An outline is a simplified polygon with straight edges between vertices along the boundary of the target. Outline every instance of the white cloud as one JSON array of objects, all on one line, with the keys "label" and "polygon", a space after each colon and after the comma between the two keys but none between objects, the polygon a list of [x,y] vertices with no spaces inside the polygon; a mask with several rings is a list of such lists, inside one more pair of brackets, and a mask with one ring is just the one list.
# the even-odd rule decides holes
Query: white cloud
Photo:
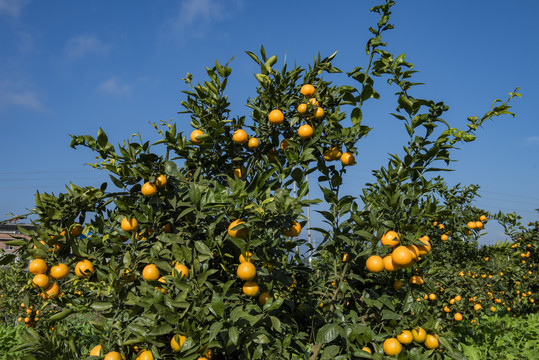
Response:
[{"label": "white cloud", "polygon": [[212,23],[222,21],[228,17],[233,10],[240,8],[242,4],[242,0],[229,0],[225,1],[213,0],[185,0],[181,2],[179,10],[176,16],[172,19],[171,26],[173,33],[180,36],[191,35],[196,37],[200,37],[204,35]]},{"label": "white cloud", "polygon": [[68,40],[64,50],[68,58],[72,59],[76,59],[85,57],[86,55],[97,54],[99,55],[107,53],[109,49],[109,45],[104,43],[94,35],[79,35]]},{"label": "white cloud", "polygon": [[126,95],[130,93],[131,92],[131,88],[130,86],[126,84],[122,84],[116,77],[111,77],[99,85],[99,90],[106,93],[116,95]]},{"label": "white cloud", "polygon": [[0,0],[0,14],[5,14],[12,17],[18,17],[20,14],[23,8],[28,4],[29,0]]},{"label": "white cloud", "polygon": [[0,110],[10,107],[21,107],[40,112],[46,111],[46,109],[37,93],[29,88],[26,84],[13,82],[4,82],[0,84]]}]

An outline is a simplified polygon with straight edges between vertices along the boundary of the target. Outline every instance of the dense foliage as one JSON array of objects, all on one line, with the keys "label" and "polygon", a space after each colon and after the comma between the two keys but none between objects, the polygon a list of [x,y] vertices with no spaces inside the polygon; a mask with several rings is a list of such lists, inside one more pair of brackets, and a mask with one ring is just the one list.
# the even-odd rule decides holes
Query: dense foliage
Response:
[{"label": "dense foliage", "polygon": [[[537,227],[523,228],[513,216],[487,213],[471,205],[479,187],[448,186],[438,173],[448,169],[456,145],[475,140],[479,128],[493,117],[510,113],[509,101],[520,94],[514,91],[505,102],[497,100],[483,116],[468,118],[467,129],[454,128],[441,117],[449,108],[442,102],[412,97],[413,64],[388,52],[381,36],[393,27],[389,22],[393,0],[372,9],[380,17],[366,46],[367,65],[346,72],[351,85],[334,85],[331,78],[342,71],[333,65],[334,55],[317,59],[307,68],[275,68],[277,56],[247,53],[260,67],[256,97],[248,100],[251,118],[232,115],[225,88],[233,69],[226,63],[207,68],[208,80],[196,85],[188,73],[183,110],[195,130],[186,136],[172,123],[153,124],[161,138],[152,144],[139,137],[114,147],[101,129],[96,136],[72,135],[71,147],[87,147],[99,155],[94,168],[108,172],[112,181],[97,188],[72,185],[63,195],[36,193],[36,231],[20,230],[32,240],[15,239],[9,244],[20,246],[15,283],[4,291],[19,305],[7,304],[21,314],[20,344],[16,349],[27,359],[98,359],[122,359],[322,359],[381,358],[398,355],[400,359],[464,359],[476,339],[485,334],[482,317],[495,313],[521,314],[535,311],[537,249],[539,245]],[[409,137],[401,154],[391,154],[387,165],[374,171],[375,180],[356,194],[343,194],[341,188],[349,166],[354,166],[358,143],[371,129],[362,123],[362,109],[370,100],[379,98],[378,83],[397,87],[394,117]],[[477,242],[486,221],[499,220],[516,242],[479,249]],[[320,203],[324,224],[312,226],[324,239],[315,249],[306,241],[307,207]],[[309,199],[313,176],[324,198]],[[5,265],[14,262],[15,255],[5,254],[0,262]],[[81,316],[87,321],[77,327]]]}]

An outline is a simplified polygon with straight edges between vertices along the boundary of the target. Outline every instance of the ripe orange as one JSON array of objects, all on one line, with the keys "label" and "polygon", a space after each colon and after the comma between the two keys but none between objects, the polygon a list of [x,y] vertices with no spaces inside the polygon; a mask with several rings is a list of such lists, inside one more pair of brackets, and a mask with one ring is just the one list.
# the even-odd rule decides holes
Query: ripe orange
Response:
[{"label": "ripe orange", "polygon": [[155,185],[158,187],[162,187],[166,186],[167,182],[167,177],[164,175],[162,174],[158,176],[157,177],[155,181]]},{"label": "ripe orange", "polygon": [[189,270],[185,265],[177,263],[174,267],[173,271],[172,272],[172,276],[175,276],[174,271],[175,270],[178,272],[181,278],[187,278],[189,275]]},{"label": "ripe orange", "polygon": [[404,282],[401,280],[396,280],[393,284],[393,288],[395,291],[399,291],[402,287],[403,285],[404,287]]},{"label": "ripe orange", "polygon": [[446,305],[443,309],[444,311],[444,312],[448,313],[452,311],[451,310],[450,307]]},{"label": "ripe orange", "polygon": [[412,284],[418,285],[422,285],[424,282],[421,276],[416,275],[412,275],[414,276],[410,277],[409,282]]},{"label": "ripe orange", "polygon": [[427,338],[427,334],[425,330],[423,328],[419,327],[412,329],[412,333],[414,340],[415,341],[419,343],[423,343],[426,339]]},{"label": "ripe orange", "polygon": [[399,243],[399,236],[395,231],[391,230],[389,230],[383,234],[380,241],[382,245],[391,247],[392,248],[398,245]]},{"label": "ripe orange", "polygon": [[481,215],[480,217],[480,221],[483,222],[487,220],[487,217],[485,215]]},{"label": "ripe orange", "polygon": [[401,267],[406,267],[412,264],[413,259],[410,250],[404,246],[398,246],[393,250],[392,255],[393,263]]},{"label": "ripe orange", "polygon": [[402,350],[402,344],[395,338],[389,338],[384,341],[383,346],[384,353],[389,356],[391,356],[398,355]]},{"label": "ripe orange", "polygon": [[253,137],[248,141],[248,148],[250,149],[254,149],[258,147],[259,146],[259,142],[257,138]]},{"label": "ripe orange", "polygon": [[152,197],[157,193],[157,189],[156,185],[150,182],[145,182],[147,183],[144,183],[141,189],[142,196],[143,195],[147,197]]},{"label": "ripe orange", "polygon": [[124,360],[126,359],[124,355],[118,352],[114,351],[110,352],[104,357],[104,360]]},{"label": "ripe orange", "polygon": [[314,106],[318,106],[319,104],[319,103],[316,98],[310,98],[309,100],[309,104],[313,105]]},{"label": "ripe orange", "polygon": [[347,262],[349,260],[349,256],[346,252],[343,256],[342,260],[343,262]]},{"label": "ripe orange", "polygon": [[430,293],[432,294],[429,294],[428,298],[430,299],[428,300],[434,301],[436,299],[436,295],[434,293]]},{"label": "ripe orange", "polygon": [[320,120],[325,116],[325,112],[322,107],[317,107],[314,112],[314,116],[313,116],[315,120]]},{"label": "ripe orange", "polygon": [[467,226],[471,229],[474,229],[476,227],[476,223],[472,221],[468,222]]},{"label": "ripe orange", "polygon": [[353,154],[349,152],[346,152],[342,154],[340,159],[343,166],[355,165],[355,158]]},{"label": "ripe orange", "polygon": [[93,265],[91,261],[86,259],[78,262],[75,267],[75,274],[79,277],[86,277],[90,275],[94,270],[94,269]]},{"label": "ripe orange", "polygon": [[301,231],[301,226],[299,222],[295,221],[292,226],[288,229],[283,230],[284,235],[288,236],[289,237],[298,237]]},{"label": "ripe orange", "polygon": [[134,231],[138,226],[138,221],[133,217],[131,217],[129,221],[126,216],[124,218],[121,223],[121,227],[123,231],[129,232]]},{"label": "ripe orange", "polygon": [[244,262],[239,265],[237,270],[237,274],[240,279],[245,281],[249,281],[253,279],[256,275],[256,268],[252,263],[248,262]]},{"label": "ripe orange", "polygon": [[49,285],[50,281],[48,276],[44,274],[38,274],[36,275],[35,275],[32,281],[33,284],[38,287],[43,288],[47,288]]},{"label": "ripe orange", "polygon": [[268,116],[268,119],[271,124],[275,125],[279,125],[283,123],[284,119],[284,115],[281,110],[277,109],[273,109]]},{"label": "ripe orange", "polygon": [[198,140],[197,137],[204,134],[201,130],[195,129],[190,135],[190,139],[194,144],[198,144],[202,143],[202,140]]},{"label": "ripe orange", "polygon": [[151,352],[152,351],[146,350],[142,350],[137,356],[136,360],[154,360],[154,358]]},{"label": "ripe orange", "polygon": [[327,161],[333,161],[341,158],[342,154],[340,147],[335,146],[331,148],[324,151],[324,159]]},{"label": "ripe orange", "polygon": [[475,224],[475,228],[478,229],[482,229],[484,228],[484,224],[480,221],[476,221]]},{"label": "ripe orange", "polygon": [[43,293],[41,294],[42,298],[46,300],[46,299],[51,298],[55,298],[59,296],[60,292],[59,285],[58,287],[57,283],[52,283],[45,289],[45,293]]},{"label": "ripe orange", "polygon": [[234,171],[234,175],[239,178],[241,178],[246,174],[246,170],[244,166],[242,165],[236,165]]},{"label": "ripe orange", "polygon": [[[173,351],[178,352],[180,351],[183,346],[183,345],[187,338],[186,337],[186,336],[179,334],[178,334],[175,336],[173,336],[170,342],[170,345],[173,350]],[[176,336],[178,339],[179,340],[176,340]]]},{"label": "ripe orange", "polygon": [[439,342],[437,338],[434,335],[428,334],[424,343],[425,347],[428,349],[434,349],[438,348],[439,344]]},{"label": "ripe orange", "polygon": [[89,355],[92,356],[101,356],[101,345],[97,345],[91,349]]},{"label": "ripe orange", "polygon": [[304,115],[306,113],[307,109],[307,104],[303,103],[299,105],[298,104],[297,110],[300,115]]},{"label": "ripe orange", "polygon": [[243,254],[240,254],[239,259],[240,264],[246,262],[246,261],[249,262],[252,255],[253,254],[250,251],[246,252],[245,258]]},{"label": "ripe orange", "polygon": [[477,311],[482,309],[482,308],[481,304],[475,304],[474,306],[474,310]]},{"label": "ripe orange", "polygon": [[413,245],[407,245],[406,247],[410,252],[414,261],[417,260],[420,254],[419,253],[419,248],[415,245],[411,244]]},{"label": "ripe orange", "polygon": [[[252,281],[248,281],[243,285],[243,289],[242,289],[244,294],[250,297],[254,297],[258,294],[259,290],[259,287],[256,282]],[[248,263],[243,263],[246,264]]]},{"label": "ripe orange", "polygon": [[80,236],[81,234],[82,236],[83,228],[80,224],[73,224],[70,231],[71,236],[75,237],[75,238]]},{"label": "ripe orange", "polygon": [[384,270],[384,262],[383,260],[380,256],[376,255],[372,255],[367,259],[366,264],[367,269],[371,272],[376,272],[376,273],[380,272]]},{"label": "ripe orange", "polygon": [[41,259],[36,259],[31,261],[28,267],[28,271],[31,273],[35,275],[42,274],[46,273],[47,269],[47,265],[45,261]]},{"label": "ripe orange", "polygon": [[455,301],[461,301],[462,299],[461,295],[458,295],[454,297]]},{"label": "ripe orange", "polygon": [[298,130],[298,135],[303,139],[308,139],[312,137],[314,132],[312,127],[310,125],[306,124],[303,124]]},{"label": "ripe orange", "polygon": [[240,219],[236,219],[229,225],[228,229],[228,233],[230,237],[235,238],[241,238],[245,239],[247,238],[249,229],[246,227],[244,227],[240,229],[233,230],[235,227],[239,225],[244,223],[244,221]]},{"label": "ripe orange", "polygon": [[158,280],[160,276],[160,272],[156,265],[154,264],[149,264],[144,267],[142,274],[143,278],[147,281],[154,281]]},{"label": "ripe orange", "polygon": [[413,339],[414,340],[412,332],[408,330],[404,330],[397,336],[397,339],[401,344],[406,345],[412,343]]},{"label": "ripe orange", "polygon": [[69,273],[69,269],[67,265],[63,263],[60,263],[50,268],[50,277],[57,280],[66,277]]},{"label": "ripe orange", "polygon": [[392,257],[391,254],[390,254],[383,256],[384,268],[387,271],[395,271],[399,269],[399,266],[394,262]]},{"label": "ripe orange", "polygon": [[267,292],[263,292],[265,293],[260,294],[259,299],[259,304],[262,306],[264,306],[269,298],[271,298],[271,295]]},{"label": "ripe orange", "polygon": [[447,241],[448,239],[448,235],[444,234],[442,235],[441,236],[441,240],[443,241]]},{"label": "ripe orange", "polygon": [[248,136],[246,132],[242,129],[239,129],[235,131],[233,135],[233,141],[237,144],[242,144],[248,141]]},{"label": "ripe orange", "polygon": [[315,87],[310,84],[306,84],[301,87],[300,92],[303,95],[308,97],[312,97],[313,96],[315,92]]},{"label": "ripe orange", "polygon": [[368,347],[363,347],[361,350],[366,352],[370,354],[372,354],[372,350]]}]

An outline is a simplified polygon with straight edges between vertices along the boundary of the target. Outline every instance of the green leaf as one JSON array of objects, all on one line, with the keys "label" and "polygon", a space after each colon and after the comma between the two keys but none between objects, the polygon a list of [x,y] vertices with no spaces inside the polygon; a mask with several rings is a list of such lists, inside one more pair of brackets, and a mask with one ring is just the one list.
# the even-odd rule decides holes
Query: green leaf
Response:
[{"label": "green leaf", "polygon": [[338,329],[336,324],[334,324],[330,323],[323,326],[318,332],[316,338],[316,343],[321,343],[323,344],[328,343],[336,339],[339,335]]}]

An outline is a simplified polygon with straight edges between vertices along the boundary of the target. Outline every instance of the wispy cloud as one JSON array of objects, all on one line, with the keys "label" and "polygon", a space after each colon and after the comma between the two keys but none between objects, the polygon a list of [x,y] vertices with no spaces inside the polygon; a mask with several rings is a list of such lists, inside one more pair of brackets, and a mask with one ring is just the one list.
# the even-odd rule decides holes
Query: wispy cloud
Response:
[{"label": "wispy cloud", "polygon": [[94,54],[101,55],[108,53],[110,46],[107,44],[103,43],[100,39],[93,35],[80,35],[72,38],[67,41],[66,45],[64,50],[66,55],[69,59],[77,59],[85,57],[85,56]]},{"label": "wispy cloud", "polygon": [[118,77],[111,77],[99,85],[98,89],[103,92],[106,93],[116,95],[126,95],[130,93],[132,88],[128,85],[120,82],[117,78]]},{"label": "wispy cloud", "polygon": [[530,144],[539,144],[539,136],[529,136],[525,138],[525,143]]},{"label": "wispy cloud", "polygon": [[13,17],[18,17],[20,14],[22,10],[29,2],[29,0],[0,0],[0,15],[4,14],[5,15]]},{"label": "wispy cloud", "polygon": [[189,36],[201,37],[205,35],[208,29],[212,23],[223,21],[230,16],[232,12],[240,8],[242,4],[242,0],[229,0],[225,1],[213,0],[185,0],[181,2],[177,15],[172,19],[171,24],[173,33],[182,37]]},{"label": "wispy cloud", "polygon": [[25,84],[14,82],[0,82],[0,110],[2,110],[11,107],[21,107],[40,112],[46,111],[46,108],[43,104],[38,93]]}]

